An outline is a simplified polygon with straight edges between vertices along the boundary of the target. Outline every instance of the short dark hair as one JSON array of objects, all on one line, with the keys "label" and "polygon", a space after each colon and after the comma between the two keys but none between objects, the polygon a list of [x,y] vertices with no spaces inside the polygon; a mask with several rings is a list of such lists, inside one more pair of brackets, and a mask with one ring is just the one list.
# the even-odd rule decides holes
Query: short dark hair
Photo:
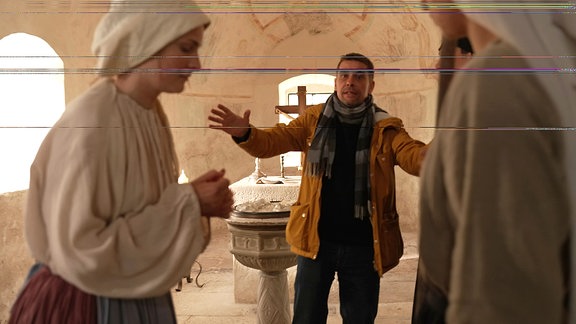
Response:
[{"label": "short dark hair", "polygon": [[342,62],[345,61],[357,61],[362,63],[367,66],[367,73],[368,73],[371,80],[374,76],[374,65],[371,60],[367,57],[361,54],[352,52],[354,53],[349,53],[341,56],[338,65],[337,64],[337,69],[339,69]]},{"label": "short dark hair", "polygon": [[462,55],[463,54],[474,54],[473,48],[471,43],[469,39],[467,37],[463,37],[458,39],[457,40],[456,45],[460,50]]}]

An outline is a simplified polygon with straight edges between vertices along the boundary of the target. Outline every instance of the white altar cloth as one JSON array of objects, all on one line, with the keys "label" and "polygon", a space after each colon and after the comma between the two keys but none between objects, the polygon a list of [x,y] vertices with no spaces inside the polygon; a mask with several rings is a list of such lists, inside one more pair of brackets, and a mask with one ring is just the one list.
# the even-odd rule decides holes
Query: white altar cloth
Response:
[{"label": "white altar cloth", "polygon": [[[301,177],[299,176],[288,176],[283,178],[276,176],[269,176],[261,179],[260,180],[265,183],[257,183],[256,180],[246,177],[230,185],[230,189],[233,191],[234,195],[235,204],[239,204],[262,199],[272,202],[295,202],[298,196]],[[282,181],[282,184],[271,184]]]}]

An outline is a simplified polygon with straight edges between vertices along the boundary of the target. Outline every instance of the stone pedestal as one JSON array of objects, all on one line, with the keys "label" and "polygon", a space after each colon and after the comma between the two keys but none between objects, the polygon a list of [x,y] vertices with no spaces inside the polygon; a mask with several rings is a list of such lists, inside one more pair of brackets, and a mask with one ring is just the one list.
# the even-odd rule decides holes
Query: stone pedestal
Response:
[{"label": "stone pedestal", "polygon": [[285,228],[288,220],[289,212],[254,213],[236,212],[227,220],[228,227],[232,235],[231,250],[237,261],[247,267],[259,270],[260,275],[258,283],[257,304],[259,324],[289,324],[291,320],[289,297],[288,292],[287,268],[296,265],[296,255],[291,252],[285,238]]},{"label": "stone pedestal", "polygon": [[[253,177],[249,176],[238,181],[232,184],[230,188],[234,193],[235,204],[237,205],[249,202],[253,202],[261,199],[269,201],[295,201],[298,195],[301,177],[299,176],[287,176],[284,178],[277,176],[269,176],[264,179],[273,182],[269,180],[282,180],[282,184],[257,183]],[[236,303],[244,303],[257,304],[257,291],[252,288],[257,287],[260,276],[259,270],[245,266],[233,257],[234,291],[234,299]],[[289,295],[291,299],[293,295],[293,284],[296,271],[296,266],[287,269],[288,275]]]},{"label": "stone pedestal", "polygon": [[258,286],[258,293],[257,304],[258,314],[257,313],[258,323],[282,323],[291,324],[291,316],[288,290],[287,271],[283,270],[284,271],[272,272],[260,271],[260,276]]}]

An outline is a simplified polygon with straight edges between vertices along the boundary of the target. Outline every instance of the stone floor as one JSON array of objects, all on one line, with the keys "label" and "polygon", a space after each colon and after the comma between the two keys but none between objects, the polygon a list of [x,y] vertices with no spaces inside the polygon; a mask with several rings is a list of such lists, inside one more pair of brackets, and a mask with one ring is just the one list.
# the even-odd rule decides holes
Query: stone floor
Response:
[{"label": "stone floor", "polygon": [[[256,304],[238,304],[234,302],[233,265],[233,259],[228,249],[230,236],[223,221],[213,222],[213,238],[207,250],[199,257],[198,261],[203,269],[197,278],[199,268],[196,264],[191,273],[192,283],[188,283],[184,279],[181,291],[173,290],[174,301],[179,323],[190,324],[253,324],[257,323],[256,310]],[[389,324],[403,324],[410,323],[414,285],[417,262],[417,256],[415,252],[415,235],[405,234],[406,252],[398,267],[385,274],[381,280],[380,303],[376,323]],[[338,309],[338,300],[337,283],[336,280],[329,299],[329,324],[342,323]],[[274,323],[260,323],[264,324],[276,324]]]}]

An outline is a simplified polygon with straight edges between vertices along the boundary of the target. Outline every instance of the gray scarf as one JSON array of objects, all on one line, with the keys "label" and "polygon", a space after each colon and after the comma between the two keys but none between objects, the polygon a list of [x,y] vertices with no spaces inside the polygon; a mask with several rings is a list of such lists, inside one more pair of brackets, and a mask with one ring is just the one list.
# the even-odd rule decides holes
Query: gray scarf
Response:
[{"label": "gray scarf", "polygon": [[361,219],[370,212],[370,206],[369,196],[370,192],[369,171],[369,164],[370,144],[373,128],[375,108],[371,94],[361,105],[354,107],[348,107],[341,102],[337,97],[335,92],[328,98],[321,115],[309,150],[307,155],[306,166],[307,174],[313,176],[322,176],[331,177],[331,170],[334,159],[336,147],[336,134],[334,124],[336,117],[343,123],[361,125],[359,133],[356,151],[355,192],[355,217]]}]

